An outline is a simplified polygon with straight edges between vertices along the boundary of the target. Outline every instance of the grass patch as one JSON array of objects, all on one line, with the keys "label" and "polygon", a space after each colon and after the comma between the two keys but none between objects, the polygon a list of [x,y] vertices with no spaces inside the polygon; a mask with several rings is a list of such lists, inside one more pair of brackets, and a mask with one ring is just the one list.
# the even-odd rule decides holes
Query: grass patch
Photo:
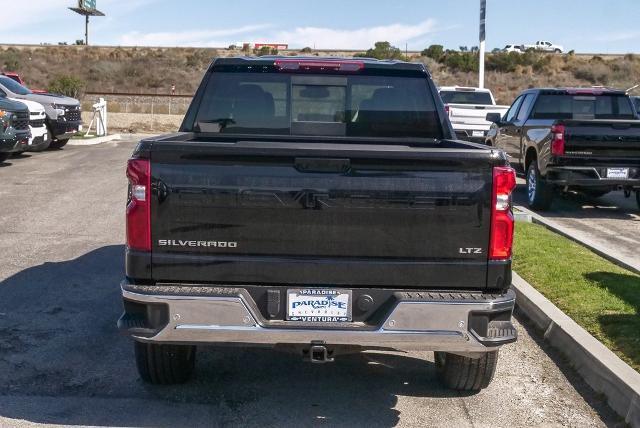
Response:
[{"label": "grass patch", "polygon": [[529,223],[517,222],[516,227],[513,263],[514,270],[569,316],[636,370],[640,372],[640,276],[617,266],[576,243],[554,233],[541,226]]}]

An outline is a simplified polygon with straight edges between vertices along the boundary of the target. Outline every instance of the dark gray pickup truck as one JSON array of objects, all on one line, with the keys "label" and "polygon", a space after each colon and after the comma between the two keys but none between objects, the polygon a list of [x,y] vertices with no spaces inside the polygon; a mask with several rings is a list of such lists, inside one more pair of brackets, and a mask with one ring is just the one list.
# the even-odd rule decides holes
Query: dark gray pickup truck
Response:
[{"label": "dark gray pickup truck", "polygon": [[601,196],[613,190],[622,189],[628,197],[634,190],[640,208],[640,122],[631,99],[625,92],[601,88],[562,88],[558,89],[532,89],[524,91],[515,101],[504,116],[488,114],[486,119],[495,123],[488,133],[488,144],[506,151],[511,162],[526,172],[528,204],[531,208],[544,210],[550,208],[555,190],[576,190],[591,196]]},{"label": "dark gray pickup truck", "polygon": [[21,152],[25,148],[31,135],[29,127],[29,111],[26,105],[20,102],[10,100],[0,94],[0,164],[8,159],[12,154]]},{"label": "dark gray pickup truck", "polygon": [[515,297],[510,289],[513,224],[511,197],[516,178],[503,152],[482,145],[457,141],[430,76],[422,64],[362,59],[257,57],[215,59],[206,73],[178,133],[140,141],[128,164],[126,276],[121,285],[125,311],[118,323],[120,329],[135,340],[137,366],[142,379],[155,383],[185,382],[193,370],[197,345],[266,346],[296,352],[311,362],[326,363],[341,354],[363,350],[431,350],[446,385],[466,391],[487,387],[495,371],[499,347],[517,339],[511,318]]}]

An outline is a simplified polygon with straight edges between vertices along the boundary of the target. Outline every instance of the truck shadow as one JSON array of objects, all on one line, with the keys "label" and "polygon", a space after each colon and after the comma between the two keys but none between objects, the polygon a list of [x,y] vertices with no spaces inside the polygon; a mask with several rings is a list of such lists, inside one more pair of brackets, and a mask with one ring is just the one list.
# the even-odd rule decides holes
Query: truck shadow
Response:
[{"label": "truck shadow", "polygon": [[603,331],[612,341],[616,349],[624,354],[636,367],[640,367],[640,316],[637,315],[640,311],[640,276],[610,272],[592,272],[585,275],[587,279],[594,282],[600,287],[612,293],[622,300],[633,309],[626,314],[605,314],[598,316],[598,322]]},{"label": "truck shadow", "polygon": [[[622,191],[616,191],[601,197],[593,197],[574,192],[556,192],[550,211],[541,211],[538,213],[548,218],[559,217],[569,217],[581,219],[596,219],[600,218],[605,219],[622,220],[637,219],[638,209],[634,195],[630,198],[624,198]],[[527,201],[526,184],[518,184],[514,193],[514,204],[528,207]]]},{"label": "truck shadow", "polygon": [[[175,419],[192,413],[191,405],[206,413],[207,424],[304,426],[319,423],[358,426],[393,426],[399,422],[398,395],[416,397],[459,397],[437,383],[433,362],[396,353],[359,354],[340,357],[333,364],[315,365],[301,361],[298,356],[268,350],[237,348],[202,348],[198,355],[197,368],[193,380],[184,385],[163,387],[144,384],[136,374],[132,343],[117,332],[115,324],[121,312],[119,282],[123,276],[123,245],[100,247],[73,260],[52,263],[48,262],[25,269],[0,282],[0,416],[37,423],[106,426],[114,425],[141,426],[194,426],[190,419]],[[148,411],[137,408],[122,409],[122,403],[144,403]],[[170,416],[165,412],[153,412],[153,408],[173,409]],[[38,404],[46,397],[47,405]]]}]

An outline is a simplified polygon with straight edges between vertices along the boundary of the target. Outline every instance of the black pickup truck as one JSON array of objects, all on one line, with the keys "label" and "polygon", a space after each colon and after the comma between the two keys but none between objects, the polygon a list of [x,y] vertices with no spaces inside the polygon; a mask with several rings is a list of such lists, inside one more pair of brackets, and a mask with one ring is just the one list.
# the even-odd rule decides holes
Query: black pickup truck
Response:
[{"label": "black pickup truck", "polygon": [[125,310],[117,326],[133,338],[140,377],[151,383],[185,382],[193,370],[197,344],[267,346],[300,353],[307,360],[318,363],[333,361],[337,355],[369,349],[432,350],[445,383],[455,389],[476,390],[486,387],[494,376],[499,346],[517,340],[511,320],[515,294],[510,290],[513,222],[511,196],[516,177],[503,152],[483,145],[453,140],[454,134],[429,73],[422,64],[361,59],[260,57],[215,59],[206,73],[178,133],[140,141],[128,163],[126,277],[121,284]]},{"label": "black pickup truck", "polygon": [[601,88],[564,88],[560,89],[528,89],[517,98],[503,118],[496,114],[488,114],[486,119],[494,123],[488,134],[488,144],[505,151],[513,164],[520,167],[526,174],[528,203],[531,208],[544,210],[550,208],[555,189],[574,190],[596,197],[618,189],[624,190],[627,197],[634,191],[640,208],[640,122],[631,99],[625,92]]}]

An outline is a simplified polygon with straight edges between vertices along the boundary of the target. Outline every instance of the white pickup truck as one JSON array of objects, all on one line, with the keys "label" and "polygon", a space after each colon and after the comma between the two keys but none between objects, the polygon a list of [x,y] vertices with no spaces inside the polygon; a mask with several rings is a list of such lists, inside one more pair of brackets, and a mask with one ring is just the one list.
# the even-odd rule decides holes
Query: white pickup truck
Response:
[{"label": "white pickup truck", "polygon": [[553,43],[548,41],[537,41],[534,45],[524,45],[525,50],[532,48],[536,50],[547,52],[560,53],[564,53],[564,47]]},{"label": "white pickup truck", "polygon": [[20,102],[27,106],[29,113],[29,127],[31,134],[27,144],[24,148],[25,151],[42,151],[48,149],[50,142],[46,126],[46,115],[44,106],[37,102],[23,99],[11,98],[11,100]]},{"label": "white pickup truck", "polygon": [[493,96],[490,90],[482,88],[452,86],[450,87],[440,87],[439,92],[449,118],[457,137],[462,140],[485,143],[487,133],[491,125],[486,119],[487,113],[499,113],[502,117],[510,107],[503,105],[497,105]]}]

